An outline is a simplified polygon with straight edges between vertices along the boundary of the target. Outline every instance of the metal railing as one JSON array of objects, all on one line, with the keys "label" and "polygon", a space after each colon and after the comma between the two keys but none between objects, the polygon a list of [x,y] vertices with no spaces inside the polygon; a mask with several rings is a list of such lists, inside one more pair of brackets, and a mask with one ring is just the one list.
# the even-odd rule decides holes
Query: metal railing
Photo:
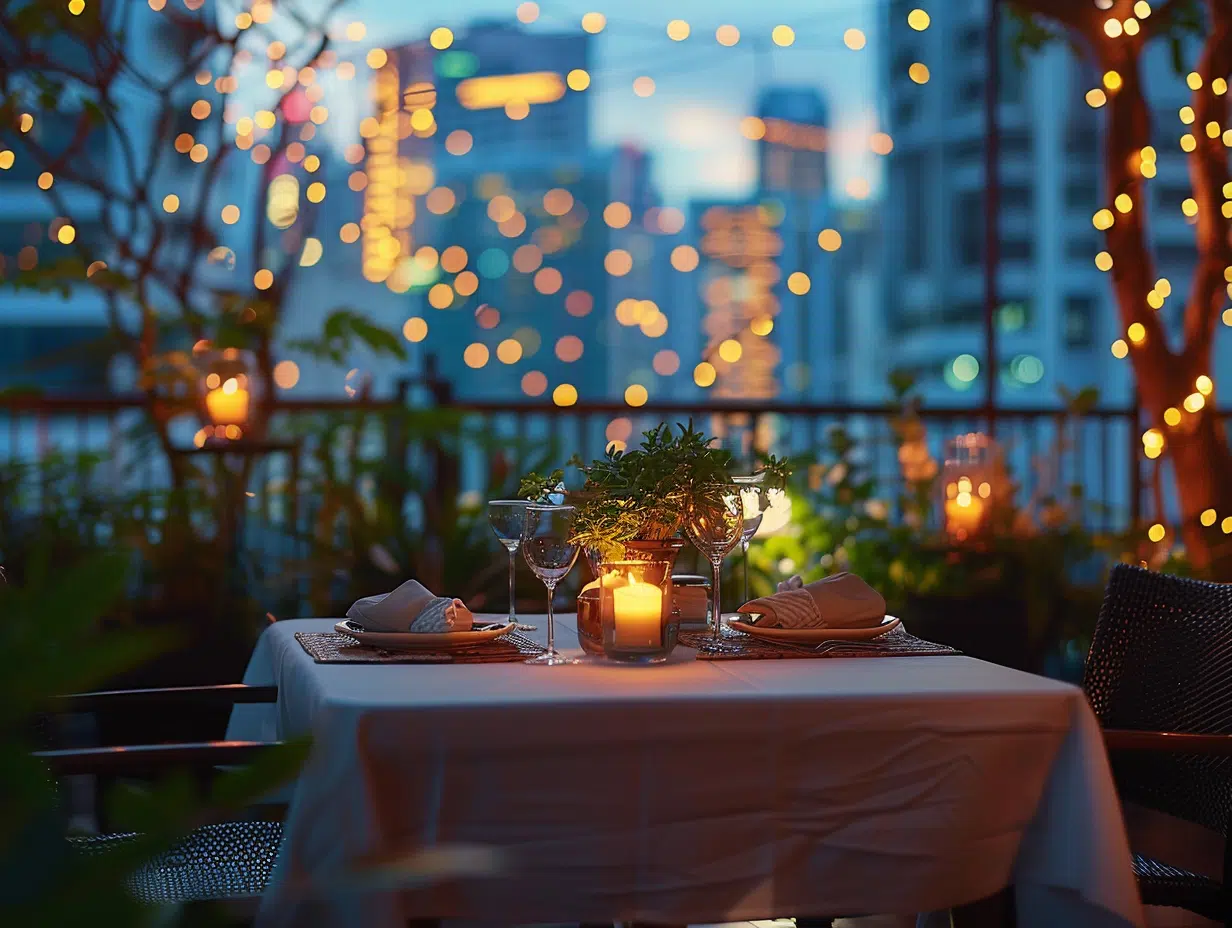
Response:
[{"label": "metal railing", "polygon": [[[407,468],[421,467],[426,449],[405,438],[405,410],[448,410],[463,424],[450,451],[456,471],[447,484],[461,494],[483,492],[492,467],[493,448],[508,446],[533,447],[562,463],[572,452],[594,458],[613,440],[635,443],[640,432],[659,423],[693,421],[698,427],[717,435],[745,434],[750,442],[779,454],[824,458],[830,428],[842,427],[858,445],[862,467],[883,495],[892,496],[902,481],[892,426],[902,410],[893,406],[869,404],[715,403],[663,402],[632,408],[621,402],[600,402],[561,407],[535,402],[453,400],[444,384],[404,382],[391,398],[279,399],[269,407],[270,435],[280,438],[297,432],[295,423],[324,418],[364,419],[362,439],[373,454],[390,456]],[[1097,409],[1069,416],[1056,407],[1016,407],[997,411],[997,435],[1022,502],[1081,491],[1093,528],[1123,528],[1140,520],[1143,495],[1139,414],[1132,408]],[[156,488],[168,482],[167,462],[146,426],[151,402],[145,395],[110,396],[0,395],[0,465],[90,454],[98,457],[92,479],[114,487]],[[940,461],[946,438],[983,428],[983,409],[924,407],[918,410],[932,454]],[[292,495],[323,451],[298,433],[291,463],[270,460],[252,474],[256,482],[298,477],[288,489]],[[196,424],[187,417],[171,436],[180,448],[190,448]],[[262,506],[266,497],[259,493],[254,505]]]}]

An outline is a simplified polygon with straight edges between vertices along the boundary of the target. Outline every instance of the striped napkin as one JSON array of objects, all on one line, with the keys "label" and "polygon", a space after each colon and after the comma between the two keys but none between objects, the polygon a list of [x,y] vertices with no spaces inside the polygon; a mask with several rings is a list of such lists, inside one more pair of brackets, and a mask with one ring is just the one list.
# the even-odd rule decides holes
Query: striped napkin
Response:
[{"label": "striped napkin", "polygon": [[753,600],[738,608],[739,613],[762,616],[755,624],[766,627],[795,628],[866,628],[878,625],[884,620],[886,609],[884,598],[861,578],[848,572],[842,572],[805,585],[797,575],[781,585],[775,594]]}]

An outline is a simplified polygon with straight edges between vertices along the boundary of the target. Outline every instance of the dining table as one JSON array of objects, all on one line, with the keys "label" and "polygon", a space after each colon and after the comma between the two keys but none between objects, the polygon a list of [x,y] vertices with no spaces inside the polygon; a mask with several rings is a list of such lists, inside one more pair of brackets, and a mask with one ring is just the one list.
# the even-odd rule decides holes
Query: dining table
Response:
[{"label": "dining table", "polygon": [[[281,849],[258,915],[259,926],[404,926],[412,918],[455,918],[506,923],[633,922],[678,925],[787,917],[936,913],[1012,887],[1021,928],[1142,926],[1143,918],[1121,811],[1098,725],[1080,688],[960,655],[770,660],[700,660],[694,649],[678,646],[664,665],[634,666],[593,659],[561,667],[519,663],[318,664],[296,635],[332,631],[336,619],[291,619],[270,623],[255,647],[243,681],[278,687],[277,703],[235,707],[227,738],[271,741],[311,735],[312,749],[290,792]],[[480,848],[490,865],[425,881],[399,879],[399,866],[418,851]],[[576,643],[574,615],[557,616],[557,645]],[[384,878],[347,880],[376,864]]]}]

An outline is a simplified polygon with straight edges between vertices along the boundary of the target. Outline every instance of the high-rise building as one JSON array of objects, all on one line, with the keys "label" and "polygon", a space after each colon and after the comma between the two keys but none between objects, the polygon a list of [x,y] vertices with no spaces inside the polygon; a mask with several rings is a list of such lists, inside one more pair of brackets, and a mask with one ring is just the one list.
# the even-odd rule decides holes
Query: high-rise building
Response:
[{"label": "high-rise building", "polygon": [[[942,402],[980,401],[989,372],[983,354],[985,219],[985,3],[944,4],[931,11],[931,27],[917,32],[906,23],[912,2],[891,0],[884,48],[888,115],[894,141],[884,215],[887,330],[895,335],[887,364],[914,372],[926,398]],[[1104,243],[1091,218],[1105,203],[1102,163],[1102,114],[1085,103],[1084,92],[1099,85],[1101,76],[1058,42],[1020,64],[1007,36],[1003,42],[1000,91],[998,333],[998,400],[1008,405],[1052,403],[1059,387],[1098,386],[1108,402],[1126,402],[1133,383],[1129,364],[1113,357],[1108,345],[1122,335],[1109,281],[1093,262]],[[1165,48],[1149,50],[1144,63],[1145,83],[1151,96],[1159,173],[1148,185],[1151,236],[1159,270],[1183,294],[1194,261],[1193,232],[1178,207],[1188,190],[1184,157],[1164,128],[1184,103],[1185,83],[1174,78]],[[928,83],[916,84],[909,71],[916,62],[928,66]]]},{"label": "high-rise building", "polygon": [[364,233],[365,276],[409,295],[408,310],[425,320],[441,374],[465,396],[549,396],[561,387],[561,398],[607,396],[637,371],[617,369],[623,335],[610,310],[620,298],[649,299],[653,281],[653,251],[639,221],[655,203],[648,156],[632,148],[595,151],[589,140],[589,36],[583,32],[531,33],[510,22],[476,22],[441,50],[424,41],[394,49],[375,79],[376,113],[362,129],[368,140]]}]

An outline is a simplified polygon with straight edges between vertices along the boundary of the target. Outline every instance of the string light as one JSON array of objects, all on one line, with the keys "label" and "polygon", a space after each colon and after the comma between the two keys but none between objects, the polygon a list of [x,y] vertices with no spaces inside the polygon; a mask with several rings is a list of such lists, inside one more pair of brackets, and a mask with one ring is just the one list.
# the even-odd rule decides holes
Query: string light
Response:
[{"label": "string light", "polygon": [[1195,381],[1195,389],[1204,396],[1209,396],[1213,391],[1213,380],[1207,375],[1203,374],[1198,376]]},{"label": "string light", "polygon": [[1185,399],[1182,405],[1187,412],[1196,413],[1205,407],[1205,398],[1201,393],[1195,392],[1188,395]]},{"label": "string light", "polygon": [[1115,70],[1110,70],[1105,72],[1102,79],[1104,87],[1111,92],[1116,92],[1123,86],[1123,80],[1120,74]]},{"label": "string light", "polygon": [[1203,85],[1203,80],[1201,76],[1198,72],[1190,72],[1186,78],[1186,83],[1190,90],[1196,91],[1201,89]]},{"label": "string light", "polygon": [[1126,333],[1130,341],[1136,346],[1143,344],[1146,340],[1147,335],[1145,327],[1142,323],[1134,322],[1128,327]]},{"label": "string light", "polygon": [[1129,36],[1135,36],[1139,34],[1140,30],[1140,26],[1136,19],[1129,17],[1124,21],[1123,26],[1125,34]]},{"label": "string light", "polygon": [[1166,535],[1166,529],[1161,523],[1155,523],[1148,529],[1148,537],[1151,542],[1158,543],[1162,541]]},{"label": "string light", "polygon": [[1107,101],[1106,95],[1102,89],[1098,88],[1094,88],[1086,92],[1085,99],[1088,105],[1093,108],[1099,108],[1105,105]]},{"label": "string light", "polygon": [[1116,339],[1111,346],[1111,352],[1116,359],[1124,359],[1128,354],[1129,349],[1127,343],[1122,339]]},{"label": "string light", "polygon": [[1104,26],[1105,34],[1111,38],[1116,38],[1121,36],[1123,31],[1122,23],[1113,17],[1105,21]]},{"label": "string light", "polygon": [[922,85],[928,82],[930,78],[930,73],[928,67],[924,64],[920,62],[915,62],[909,67],[908,72],[910,79],[917,84]]},{"label": "string light", "polygon": [[1216,510],[1212,508],[1208,508],[1201,513],[1199,520],[1202,526],[1206,527],[1210,527],[1214,525],[1218,518]]},{"label": "string light", "polygon": [[1113,267],[1113,259],[1109,252],[1105,251],[1100,251],[1095,258],[1095,265],[1100,271],[1107,272]]},{"label": "string light", "polygon": [[1171,427],[1175,427],[1179,425],[1182,419],[1182,415],[1179,409],[1175,407],[1169,407],[1164,412],[1164,420],[1167,425]]}]

